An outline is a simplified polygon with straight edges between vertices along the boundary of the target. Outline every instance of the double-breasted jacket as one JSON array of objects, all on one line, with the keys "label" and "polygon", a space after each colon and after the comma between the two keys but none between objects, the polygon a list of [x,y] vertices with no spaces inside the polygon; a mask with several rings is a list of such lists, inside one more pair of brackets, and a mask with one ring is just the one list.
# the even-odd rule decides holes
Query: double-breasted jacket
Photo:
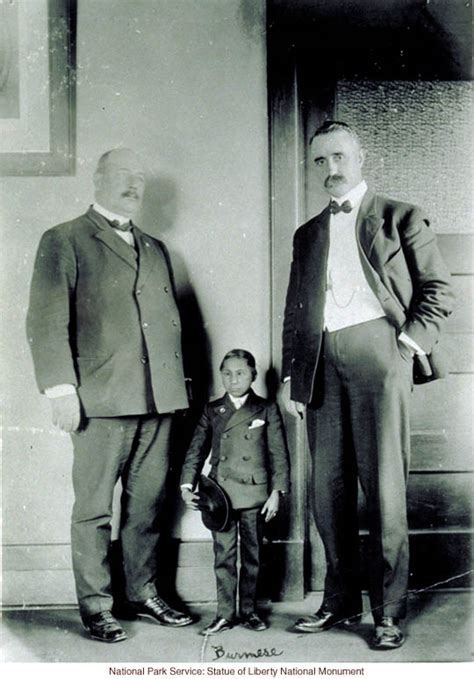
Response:
[{"label": "double-breasted jacket", "polygon": [[270,492],[274,490],[289,492],[289,473],[287,448],[280,413],[277,405],[259,396],[251,390],[244,405],[236,410],[227,394],[223,397],[213,401],[206,405],[197,426],[187,453],[181,476],[181,484],[188,483],[195,487],[206,459],[211,451],[209,476],[217,481],[227,493],[234,509],[250,508],[264,504]]}]

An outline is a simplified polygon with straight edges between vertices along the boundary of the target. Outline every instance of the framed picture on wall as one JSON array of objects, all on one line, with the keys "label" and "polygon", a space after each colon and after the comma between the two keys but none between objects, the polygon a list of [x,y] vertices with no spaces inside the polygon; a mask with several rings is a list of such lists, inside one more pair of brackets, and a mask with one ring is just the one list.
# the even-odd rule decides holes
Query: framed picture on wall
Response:
[{"label": "framed picture on wall", "polygon": [[0,3],[0,174],[6,176],[71,175],[75,170],[75,50],[76,0],[11,0]]}]

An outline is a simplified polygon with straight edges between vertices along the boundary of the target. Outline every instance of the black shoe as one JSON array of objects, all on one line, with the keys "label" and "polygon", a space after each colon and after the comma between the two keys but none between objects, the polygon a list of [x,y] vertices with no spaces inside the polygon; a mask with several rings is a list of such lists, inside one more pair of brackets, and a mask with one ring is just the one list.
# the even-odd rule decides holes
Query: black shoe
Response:
[{"label": "black shoe", "polygon": [[315,633],[325,631],[335,625],[342,624],[349,626],[360,621],[360,615],[356,614],[357,615],[348,616],[343,613],[336,613],[321,607],[315,614],[298,619],[294,625],[293,630],[298,632]]},{"label": "black shoe", "polygon": [[398,619],[390,617],[383,617],[375,623],[375,631],[373,639],[373,648],[377,650],[390,650],[398,648],[403,645],[405,638],[398,624]]},{"label": "black shoe", "polygon": [[200,631],[200,634],[204,636],[215,635],[220,633],[224,631],[232,629],[233,625],[233,622],[224,618],[220,617],[216,617],[212,622]]},{"label": "black shoe", "polygon": [[133,602],[133,608],[138,617],[145,617],[150,619],[159,624],[175,627],[181,627],[189,625],[194,622],[191,616],[173,609],[163,600],[158,595],[146,600],[145,602]]},{"label": "black shoe", "polygon": [[118,642],[127,639],[127,635],[126,633],[110,611],[104,611],[93,615],[85,617],[82,620],[84,628],[90,635],[92,639],[110,643]]},{"label": "black shoe", "polygon": [[241,616],[241,624],[248,629],[255,631],[263,631],[268,629],[268,625],[259,617],[257,613],[253,612],[246,615]]}]

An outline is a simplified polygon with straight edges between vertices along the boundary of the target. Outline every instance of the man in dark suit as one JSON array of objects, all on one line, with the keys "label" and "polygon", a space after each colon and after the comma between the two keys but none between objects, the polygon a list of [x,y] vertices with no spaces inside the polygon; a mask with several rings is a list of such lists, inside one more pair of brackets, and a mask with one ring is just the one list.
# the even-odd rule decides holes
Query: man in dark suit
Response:
[{"label": "man in dark suit", "polygon": [[[226,394],[206,406],[194,433],[182,470],[181,485],[183,499],[189,507],[195,509],[199,495],[193,492],[206,459],[211,451],[209,477],[216,481],[226,494],[231,506],[229,521],[222,532],[213,531],[217,596],[217,617],[200,632],[205,635],[214,635],[230,629],[235,623],[237,606],[236,597],[238,588],[240,622],[252,631],[263,631],[268,627],[256,612],[257,587],[261,558],[264,522],[273,519],[278,512],[280,496],[289,491],[289,471],[287,450],[280,413],[277,405],[257,395],[250,387],[257,375],[255,359],[247,350],[235,349],[226,354],[220,366],[221,376]],[[240,537],[240,576],[237,571],[238,537]]]},{"label": "man in dark suit", "polygon": [[439,334],[453,306],[448,274],[439,254],[428,219],[419,208],[371,193],[362,177],[364,153],[355,130],[343,123],[328,120],[313,134],[311,149],[319,179],[332,200],[320,214],[296,230],[285,313],[283,336],[283,397],[287,410],[296,417],[306,416],[309,445],[312,457],[314,517],[325,548],[327,570],[323,602],[317,613],[296,621],[295,630],[303,632],[320,632],[341,621],[352,622],[362,610],[358,571],[357,485],[358,478],[367,501],[371,553],[369,583],[370,601],[375,624],[374,649],[398,648],[405,640],[398,621],[405,616],[408,569],[408,533],[406,511],[406,488],[410,454],[409,405],[412,383],[431,380],[444,374],[437,347]]},{"label": "man in dark suit", "polygon": [[182,626],[193,622],[189,616],[170,608],[157,594],[155,583],[158,539],[161,526],[160,513],[168,467],[169,443],[172,412],[188,407],[181,353],[180,321],[175,299],[168,256],[162,243],[142,232],[133,221],[141,206],[146,177],[140,159],[129,149],[115,149],[101,156],[94,176],[95,202],[84,215],[48,230],[42,237],[35,262],[27,321],[27,331],[39,388],[51,401],[53,423],[71,434],[74,452],[73,469],[74,503],[71,534],[73,567],[82,622],[92,638],[111,643],[125,639],[127,635],[112,613],[113,602],[109,558],[113,491],[119,477],[123,483],[120,535],[127,595],[137,615],[147,617],[163,625]]}]

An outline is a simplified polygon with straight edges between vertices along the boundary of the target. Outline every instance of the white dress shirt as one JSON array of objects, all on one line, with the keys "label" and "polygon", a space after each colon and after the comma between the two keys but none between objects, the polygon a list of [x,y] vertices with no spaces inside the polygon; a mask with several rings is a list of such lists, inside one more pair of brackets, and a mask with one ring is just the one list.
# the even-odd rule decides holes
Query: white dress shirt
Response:
[{"label": "white dress shirt", "polygon": [[341,212],[329,216],[330,239],[327,274],[327,285],[324,316],[325,328],[330,332],[385,316],[385,312],[367,281],[361,264],[356,236],[356,222],[361,202],[367,190],[367,183],[363,181],[336,201],[340,204],[347,200],[351,203],[352,209],[349,213]]},{"label": "white dress shirt", "polygon": [[233,397],[232,395],[228,394],[229,397],[234,406],[237,410],[241,408],[245,403],[248,397],[248,393],[247,393],[240,397]]},{"label": "white dress shirt", "polygon": [[[116,221],[121,225],[130,223],[130,218],[127,218],[122,215],[119,215],[108,210],[99,204],[95,202],[92,207],[97,212],[106,218],[109,222]],[[122,230],[118,228],[114,228],[112,225],[114,232],[130,245],[134,246],[135,243],[133,233],[128,230]]]}]

